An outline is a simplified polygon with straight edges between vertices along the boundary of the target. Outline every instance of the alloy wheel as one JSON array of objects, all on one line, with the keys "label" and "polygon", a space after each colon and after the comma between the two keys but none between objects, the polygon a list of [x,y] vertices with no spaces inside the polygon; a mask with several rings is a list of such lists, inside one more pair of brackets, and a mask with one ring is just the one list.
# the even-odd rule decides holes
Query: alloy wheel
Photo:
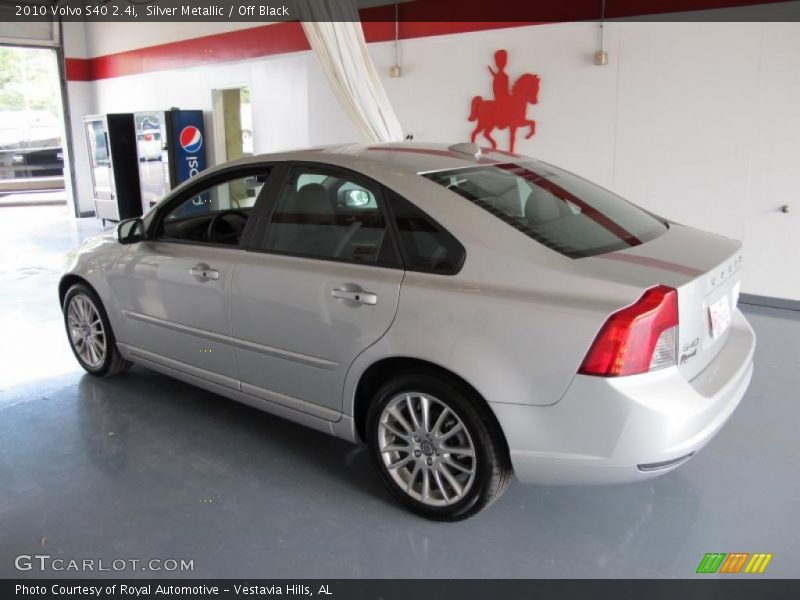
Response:
[{"label": "alloy wheel", "polygon": [[378,426],[378,446],[383,463],[394,482],[412,498],[429,506],[446,506],[454,504],[465,497],[474,483],[476,475],[476,455],[475,446],[469,432],[460,417],[442,401],[428,394],[418,393],[403,393],[392,398],[383,409]]},{"label": "alloy wheel", "polygon": [[106,335],[99,312],[87,295],[77,294],[70,300],[67,312],[67,321],[70,340],[76,352],[85,363],[92,368],[97,368],[102,365],[106,355]]}]

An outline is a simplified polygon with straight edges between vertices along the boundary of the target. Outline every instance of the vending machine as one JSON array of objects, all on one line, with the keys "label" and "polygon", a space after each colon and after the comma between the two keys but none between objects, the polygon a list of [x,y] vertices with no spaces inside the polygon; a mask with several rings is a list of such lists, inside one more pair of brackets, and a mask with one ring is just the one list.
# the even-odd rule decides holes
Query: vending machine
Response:
[{"label": "vending machine", "polygon": [[88,149],[96,217],[104,221],[118,221],[142,215],[142,211],[134,117],[133,113],[117,113],[113,114],[85,116],[83,119]]},{"label": "vending machine", "polygon": [[174,108],[166,111],[139,112],[134,114],[135,121],[142,209],[146,212],[160,200],[169,191],[206,168],[205,136],[202,110],[182,110]]}]

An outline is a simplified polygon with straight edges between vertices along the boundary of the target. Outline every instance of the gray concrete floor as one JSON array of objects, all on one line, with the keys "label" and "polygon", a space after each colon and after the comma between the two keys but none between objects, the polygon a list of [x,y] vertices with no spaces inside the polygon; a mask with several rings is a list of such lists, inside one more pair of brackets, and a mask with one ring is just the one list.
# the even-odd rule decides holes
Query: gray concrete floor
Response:
[{"label": "gray concrete floor", "polygon": [[39,553],[69,559],[193,558],[195,577],[345,578],[350,577],[691,577],[705,552],[772,552],[767,577],[800,577],[800,436],[800,313],[759,308],[745,308],[759,336],[755,376],[747,396],[722,432],[693,460],[671,474],[645,483],[607,487],[534,487],[515,483],[500,502],[478,517],[459,524],[431,524],[398,508],[383,490],[363,448],[330,438],[138,367],[120,377],[101,381],[83,374],[69,352],[55,295],[61,252],[100,227],[95,220],[74,223],[63,207],[0,208],[0,577],[25,576],[13,569],[13,556]]}]

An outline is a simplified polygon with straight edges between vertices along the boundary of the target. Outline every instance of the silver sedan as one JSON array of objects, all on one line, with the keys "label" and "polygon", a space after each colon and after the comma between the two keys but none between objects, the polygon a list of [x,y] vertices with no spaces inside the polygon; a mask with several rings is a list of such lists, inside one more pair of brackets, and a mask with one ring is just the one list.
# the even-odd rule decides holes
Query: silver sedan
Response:
[{"label": "silver sedan", "polygon": [[461,520],[487,507],[505,491],[514,473],[523,482],[574,484],[636,481],[666,473],[690,459],[717,433],[739,403],[750,381],[755,340],[752,329],[737,308],[742,260],[739,242],[667,221],[555,166],[514,154],[479,149],[472,145],[353,145],[255,157],[209,169],[172,192],[143,217],[120,222],[113,236],[93,238],[69,253],[59,291],[69,341],[81,366],[95,376],[116,375],[136,363],[351,442],[366,442],[386,488],[403,504],[428,518]]}]

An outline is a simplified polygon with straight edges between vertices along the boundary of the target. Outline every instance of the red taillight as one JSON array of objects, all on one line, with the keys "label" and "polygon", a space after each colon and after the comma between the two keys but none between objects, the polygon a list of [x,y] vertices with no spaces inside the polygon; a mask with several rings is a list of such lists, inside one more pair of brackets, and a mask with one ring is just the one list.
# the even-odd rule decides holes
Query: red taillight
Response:
[{"label": "red taillight", "polygon": [[581,374],[610,377],[638,374],[675,364],[677,360],[677,338],[678,314],[677,291],[669,287],[660,285],[647,290],[637,302],[612,314],[606,321],[596,337],[579,370]]}]

